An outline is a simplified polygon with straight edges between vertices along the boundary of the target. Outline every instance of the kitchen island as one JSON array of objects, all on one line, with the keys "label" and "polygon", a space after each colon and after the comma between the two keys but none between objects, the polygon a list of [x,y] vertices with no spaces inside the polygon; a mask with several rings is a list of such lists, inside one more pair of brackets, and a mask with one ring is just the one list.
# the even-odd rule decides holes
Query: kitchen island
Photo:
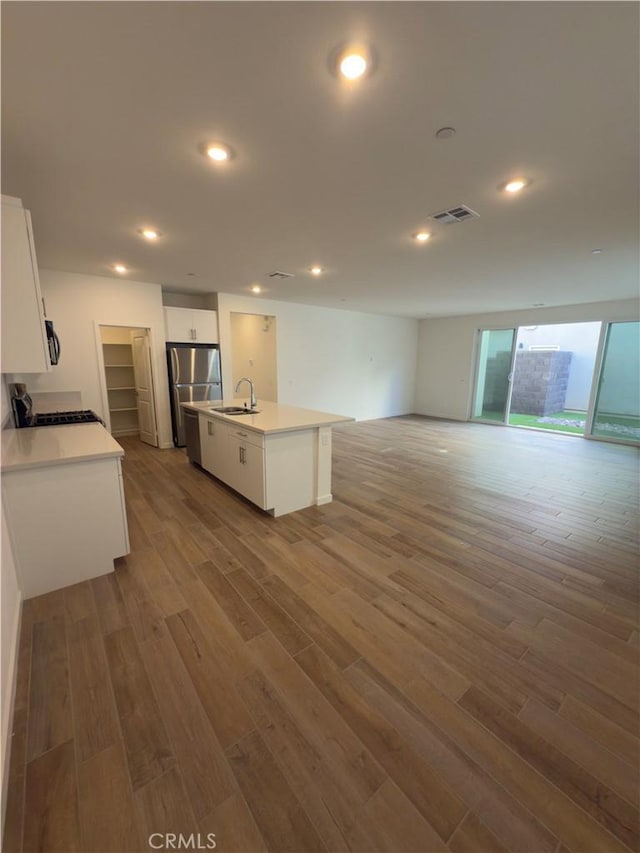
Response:
[{"label": "kitchen island", "polygon": [[224,414],[220,409],[233,407],[244,408],[244,400],[225,400],[182,404],[184,408],[198,412],[201,456],[201,467],[271,515],[278,516],[310,506],[325,504],[331,502],[331,426],[355,420],[350,417],[267,402],[258,402],[256,413]]},{"label": "kitchen island", "polygon": [[29,598],[114,571],[114,559],[130,552],[121,467],[123,449],[99,423],[3,430],[2,435],[2,499],[24,598]]}]

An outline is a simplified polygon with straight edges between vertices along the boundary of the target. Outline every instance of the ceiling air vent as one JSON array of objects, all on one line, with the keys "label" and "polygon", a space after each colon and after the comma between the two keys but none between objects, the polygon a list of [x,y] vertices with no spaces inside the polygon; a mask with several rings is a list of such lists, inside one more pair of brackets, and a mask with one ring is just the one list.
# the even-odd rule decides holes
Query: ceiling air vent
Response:
[{"label": "ceiling air vent", "polygon": [[450,224],[458,222],[462,222],[473,217],[479,217],[479,214],[465,205],[461,205],[456,207],[433,214],[429,218],[444,224]]},{"label": "ceiling air vent", "polygon": [[273,270],[275,271],[269,273],[267,277],[274,279],[288,279],[294,277],[294,274],[278,270]]}]

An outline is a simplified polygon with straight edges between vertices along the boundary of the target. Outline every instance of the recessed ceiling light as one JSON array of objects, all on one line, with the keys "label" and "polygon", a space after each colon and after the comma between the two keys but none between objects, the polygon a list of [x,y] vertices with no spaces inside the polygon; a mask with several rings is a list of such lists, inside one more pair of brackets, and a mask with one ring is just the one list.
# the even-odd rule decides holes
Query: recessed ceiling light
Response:
[{"label": "recessed ceiling light", "polygon": [[114,264],[113,268],[116,272],[120,274],[124,274],[128,271],[127,267],[122,264]]},{"label": "recessed ceiling light", "polygon": [[256,294],[261,293],[262,289],[260,285],[255,285],[251,287],[251,291]]},{"label": "recessed ceiling light", "polygon": [[415,240],[422,243],[426,242],[431,236],[429,232],[423,231],[419,231],[413,235]]},{"label": "recessed ceiling light", "polygon": [[151,228],[143,228],[140,232],[144,238],[150,241],[154,241],[157,240],[161,233],[156,230]]},{"label": "recessed ceiling light", "polygon": [[340,73],[349,80],[354,80],[359,78],[364,74],[367,69],[367,60],[363,53],[355,50],[348,50],[341,58],[339,64]]},{"label": "recessed ceiling light", "polygon": [[544,307],[545,305],[545,303],[534,303],[532,307]]},{"label": "recessed ceiling light", "polygon": [[322,274],[323,270],[323,268],[319,266],[314,266],[310,268],[310,272],[315,276],[318,276]]},{"label": "recessed ceiling light", "polygon": [[230,151],[229,147],[221,143],[211,143],[207,146],[206,151],[208,157],[217,162],[224,162],[230,158]]},{"label": "recessed ceiling light", "polygon": [[599,248],[595,248],[591,250],[592,255],[593,254],[598,254],[602,253],[603,250]]},{"label": "recessed ceiling light", "polygon": [[531,183],[530,179],[522,177],[517,177],[510,180],[499,186],[499,189],[512,194],[520,191]]}]

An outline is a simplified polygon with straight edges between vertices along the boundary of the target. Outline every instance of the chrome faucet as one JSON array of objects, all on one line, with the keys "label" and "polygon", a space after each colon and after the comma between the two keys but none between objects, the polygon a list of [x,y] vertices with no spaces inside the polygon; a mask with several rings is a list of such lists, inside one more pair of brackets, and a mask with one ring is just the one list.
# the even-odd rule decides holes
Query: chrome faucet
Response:
[{"label": "chrome faucet", "polygon": [[256,407],[257,401],[255,395],[254,385],[253,381],[246,377],[242,377],[238,382],[235,389],[236,393],[239,391],[240,385],[244,382],[248,382],[250,386],[250,406],[252,409]]}]

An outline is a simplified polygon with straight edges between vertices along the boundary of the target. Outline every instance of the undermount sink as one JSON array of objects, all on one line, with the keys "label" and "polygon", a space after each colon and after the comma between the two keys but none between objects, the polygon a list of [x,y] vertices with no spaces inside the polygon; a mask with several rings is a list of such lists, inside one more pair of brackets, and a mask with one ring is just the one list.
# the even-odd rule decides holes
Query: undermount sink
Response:
[{"label": "undermount sink", "polygon": [[260,410],[247,408],[231,406],[226,407],[215,407],[210,409],[211,412],[236,416],[248,414],[258,414]]}]

